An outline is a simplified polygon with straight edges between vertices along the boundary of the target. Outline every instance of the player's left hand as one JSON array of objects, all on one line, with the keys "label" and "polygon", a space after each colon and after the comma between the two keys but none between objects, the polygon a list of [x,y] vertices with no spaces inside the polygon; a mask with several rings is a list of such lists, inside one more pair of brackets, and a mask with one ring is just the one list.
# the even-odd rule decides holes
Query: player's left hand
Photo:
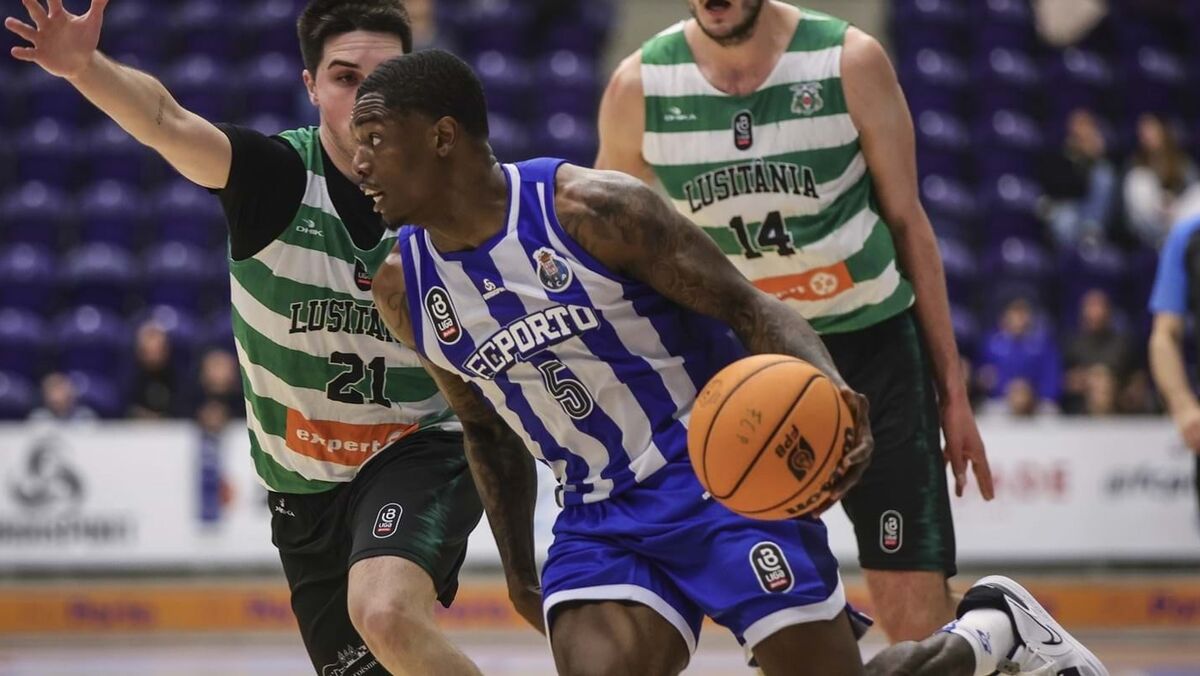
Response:
[{"label": "player's left hand", "polygon": [[539,632],[544,635],[546,634],[542,604],[542,595],[540,586],[536,583],[530,584],[519,584],[510,582],[508,591],[510,599],[517,613]]},{"label": "player's left hand", "polygon": [[962,497],[967,482],[966,471],[969,464],[981,494],[985,500],[992,500],[994,496],[994,486],[985,448],[969,403],[964,396],[946,401],[941,408],[942,427],[945,440],[944,457],[951,467],[955,478],[955,491],[957,496]]},{"label": "player's left hand", "polygon": [[842,387],[839,392],[846,402],[854,419],[854,429],[839,467],[831,484],[829,497],[821,505],[810,512],[813,516],[818,516],[844,497],[845,493],[859,481],[869,464],[874,445],[870,426],[869,405],[866,397],[847,387]]}]

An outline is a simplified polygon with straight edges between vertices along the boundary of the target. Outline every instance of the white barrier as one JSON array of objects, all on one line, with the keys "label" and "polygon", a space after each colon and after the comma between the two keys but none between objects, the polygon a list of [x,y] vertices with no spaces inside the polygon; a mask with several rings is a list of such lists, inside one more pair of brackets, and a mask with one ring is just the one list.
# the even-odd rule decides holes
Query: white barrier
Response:
[{"label": "white barrier", "polygon": [[[220,518],[210,522],[200,520],[199,433],[189,424],[114,424],[50,427],[31,425],[0,426],[0,569],[277,566],[269,532],[269,515],[264,492],[253,477],[245,431],[232,427],[222,439],[221,462],[224,486]],[[997,482],[997,500],[985,504],[972,488],[964,498],[952,498],[960,561],[1062,562],[1077,561],[1200,562],[1200,517],[1193,484],[1194,460],[1165,420],[1066,421],[1050,419],[1029,423],[987,420],[983,429]],[[838,508],[827,517],[833,550],[847,566],[857,559],[852,529]],[[545,470],[536,526],[540,551],[548,545],[555,511],[550,476]],[[468,565],[494,565],[499,562],[489,529],[483,525],[471,538]]]}]

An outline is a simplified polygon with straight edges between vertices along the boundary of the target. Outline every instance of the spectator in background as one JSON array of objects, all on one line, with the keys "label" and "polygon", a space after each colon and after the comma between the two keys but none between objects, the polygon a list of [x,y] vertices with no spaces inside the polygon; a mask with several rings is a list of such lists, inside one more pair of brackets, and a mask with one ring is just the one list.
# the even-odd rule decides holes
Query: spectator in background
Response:
[{"label": "spectator in background", "polygon": [[[988,336],[984,343],[980,373],[981,383],[988,391],[993,401],[1003,398],[1007,400],[1010,413],[1017,415],[1029,415],[1042,410],[1056,409],[1060,386],[1060,356],[1049,331],[1035,324],[1033,309],[1029,301],[1021,297],[1009,302],[1002,314],[998,329]],[[1026,387],[1032,396],[1026,396]]]},{"label": "spectator in background", "polygon": [[56,423],[93,421],[98,417],[93,410],[78,402],[78,394],[74,384],[65,374],[55,372],[45,376],[41,384],[43,404],[30,414],[29,420]]},{"label": "spectator in background", "polygon": [[1137,132],[1138,146],[1133,157],[1133,162],[1124,179],[1124,195],[1127,219],[1133,235],[1145,245],[1156,249],[1160,246],[1177,216],[1177,202],[1187,189],[1197,182],[1197,169],[1181,148],[1167,125],[1158,117],[1152,114],[1144,114],[1138,119]]},{"label": "spectator in background", "polygon": [[137,331],[135,349],[135,370],[131,390],[130,417],[144,419],[155,419],[175,416],[178,412],[178,396],[174,372],[171,366],[171,347],[168,335],[158,323],[151,320],[142,324]]},{"label": "spectator in background", "polygon": [[1106,141],[1095,116],[1088,110],[1076,109],[1069,115],[1066,136],[1060,155],[1047,159],[1042,181],[1047,197],[1047,216],[1054,237],[1060,247],[1072,247],[1085,239],[1101,239],[1112,215],[1117,179],[1116,170],[1107,156]]},{"label": "spectator in background", "polygon": [[1200,216],[1177,224],[1171,231],[1162,249],[1150,304],[1154,318],[1149,347],[1150,364],[1155,383],[1184,442],[1196,454],[1196,493],[1200,499],[1200,403],[1191,387],[1191,380],[1184,357],[1183,343],[1188,316],[1195,318],[1198,298],[1196,286],[1200,279]]},{"label": "spectator in background", "polygon": [[202,357],[199,374],[200,396],[196,410],[200,411],[210,402],[215,401],[222,404],[229,417],[245,418],[244,398],[238,373],[237,363],[233,355],[224,349],[214,348],[206,352]]},{"label": "spectator in background", "polygon": [[1096,368],[1107,370],[1107,378],[1114,380],[1114,386],[1127,378],[1132,368],[1132,349],[1129,337],[1115,325],[1110,300],[1106,292],[1099,289],[1091,289],[1083,295],[1079,308],[1078,330],[1066,343],[1064,354],[1063,411],[1072,414],[1090,413],[1087,401],[1090,392],[1095,392]]}]

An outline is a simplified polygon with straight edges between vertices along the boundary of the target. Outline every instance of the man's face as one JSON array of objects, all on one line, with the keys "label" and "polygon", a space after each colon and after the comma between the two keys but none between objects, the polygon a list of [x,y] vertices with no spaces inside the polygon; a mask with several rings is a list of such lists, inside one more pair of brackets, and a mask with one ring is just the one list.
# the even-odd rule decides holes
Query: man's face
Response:
[{"label": "man's face", "polygon": [[723,46],[730,46],[743,42],[753,34],[764,0],[687,0],[690,12],[703,32],[711,39]]},{"label": "man's face", "polygon": [[304,79],[311,101],[319,110],[322,122],[332,135],[333,142],[341,154],[348,156],[352,154],[355,146],[349,130],[351,112],[354,105],[356,91],[363,80],[381,63],[403,54],[403,47],[399,38],[391,34],[362,31],[355,31],[337,35],[326,40],[321,61],[315,74],[305,71]]},{"label": "man's face", "polygon": [[375,202],[375,209],[389,226],[397,226],[412,222],[413,215],[419,213],[437,191],[438,175],[437,129],[429,120],[417,113],[398,115],[386,107],[380,94],[369,94],[359,99],[353,110],[351,128],[355,146],[353,166],[361,181],[360,186]]}]

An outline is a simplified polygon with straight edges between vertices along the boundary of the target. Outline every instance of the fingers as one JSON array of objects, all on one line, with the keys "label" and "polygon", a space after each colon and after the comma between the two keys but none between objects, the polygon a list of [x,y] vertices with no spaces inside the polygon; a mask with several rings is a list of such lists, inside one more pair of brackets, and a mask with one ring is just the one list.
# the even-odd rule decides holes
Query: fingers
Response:
[{"label": "fingers", "polygon": [[32,26],[30,26],[17,19],[12,17],[5,18],[4,26],[12,32],[23,39],[32,43],[35,41],[34,39],[37,34],[37,30]]},{"label": "fingers", "polygon": [[48,16],[54,16],[65,11],[61,0],[47,0],[49,9]]},{"label": "fingers", "polygon": [[22,61],[35,62],[36,60],[36,50],[31,47],[14,47],[9,51],[12,57]]},{"label": "fingers", "polygon": [[48,16],[45,10],[37,0],[22,0],[22,4],[26,9],[36,25],[40,27],[48,20]]},{"label": "fingers", "polygon": [[972,462],[972,468],[975,476],[976,482],[984,499],[989,501],[994,498],[994,486],[989,464],[986,456],[982,449],[980,453]]},{"label": "fingers", "polygon": [[966,482],[966,461],[963,456],[962,448],[957,444],[948,442],[945,450],[945,454],[951,466],[955,479],[955,492],[958,497],[962,497]]},{"label": "fingers", "polygon": [[108,3],[108,0],[93,0],[86,15],[91,18],[93,14],[95,14],[101,17]]}]

